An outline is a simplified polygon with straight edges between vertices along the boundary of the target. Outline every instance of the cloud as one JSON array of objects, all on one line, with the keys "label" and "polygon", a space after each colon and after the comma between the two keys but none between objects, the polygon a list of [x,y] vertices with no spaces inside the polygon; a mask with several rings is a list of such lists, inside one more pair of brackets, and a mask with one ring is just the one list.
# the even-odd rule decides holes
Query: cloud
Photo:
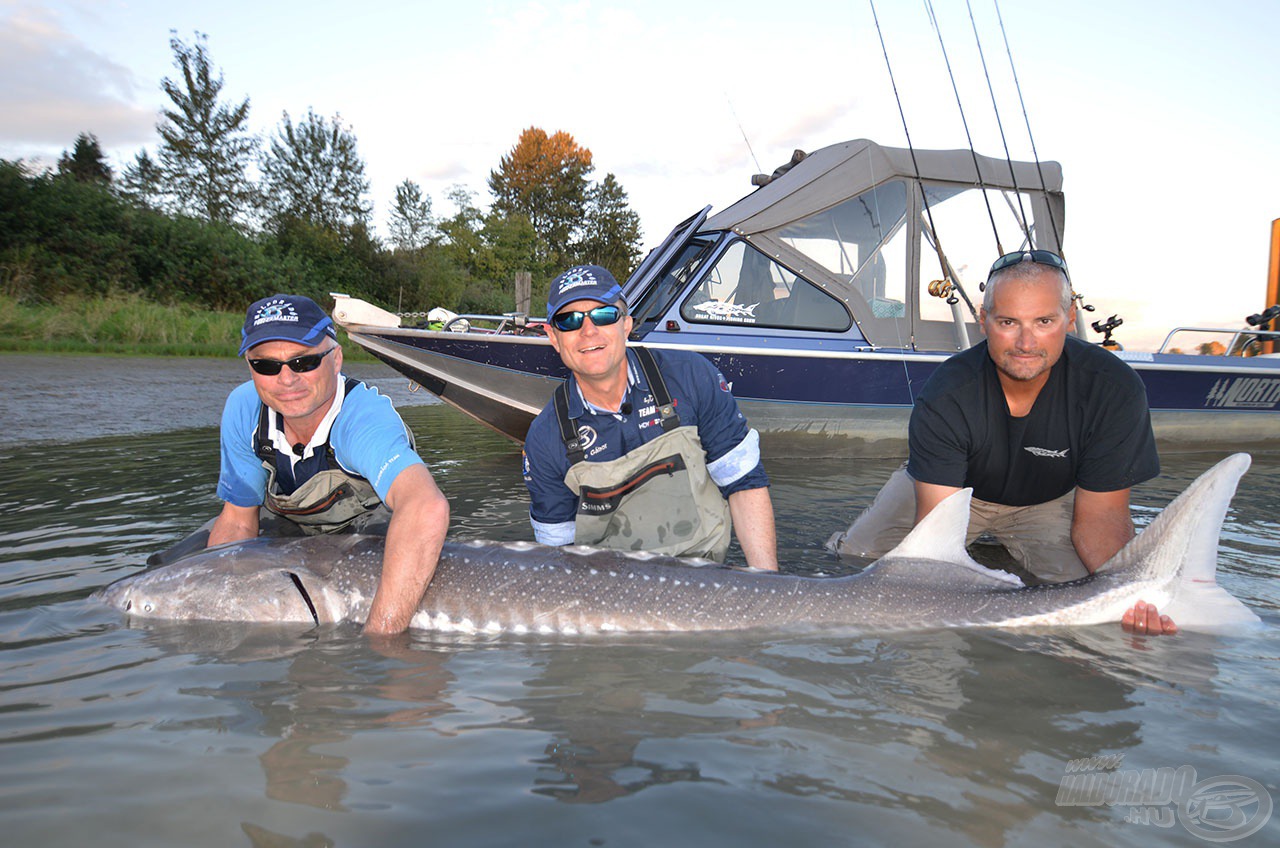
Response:
[{"label": "cloud", "polygon": [[25,156],[70,148],[79,132],[93,132],[106,147],[144,143],[152,138],[156,113],[136,103],[137,84],[131,71],[94,51],[64,29],[56,15],[33,6],[10,7],[7,18],[0,22],[0,113],[6,117],[0,124],[0,148]]}]

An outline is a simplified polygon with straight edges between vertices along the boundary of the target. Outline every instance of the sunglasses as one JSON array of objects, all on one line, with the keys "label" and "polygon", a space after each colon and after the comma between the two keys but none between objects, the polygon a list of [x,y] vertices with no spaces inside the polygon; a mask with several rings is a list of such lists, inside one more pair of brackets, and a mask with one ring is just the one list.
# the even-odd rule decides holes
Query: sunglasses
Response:
[{"label": "sunglasses", "polygon": [[266,376],[274,376],[279,374],[284,366],[288,366],[293,373],[305,373],[313,371],[319,367],[323,359],[339,347],[335,345],[322,353],[303,355],[285,361],[262,358],[247,358],[248,363],[255,373]]},{"label": "sunglasses", "polygon": [[622,310],[616,305],[602,305],[586,312],[578,311],[561,312],[552,317],[551,321],[557,330],[564,332],[575,331],[581,328],[587,315],[595,325],[601,327],[615,324],[622,316]]},{"label": "sunglasses", "polygon": [[1029,261],[1059,269],[1069,278],[1066,262],[1058,255],[1048,250],[1029,250],[1010,253],[1000,256],[991,267],[988,278],[994,273],[1025,261]]}]

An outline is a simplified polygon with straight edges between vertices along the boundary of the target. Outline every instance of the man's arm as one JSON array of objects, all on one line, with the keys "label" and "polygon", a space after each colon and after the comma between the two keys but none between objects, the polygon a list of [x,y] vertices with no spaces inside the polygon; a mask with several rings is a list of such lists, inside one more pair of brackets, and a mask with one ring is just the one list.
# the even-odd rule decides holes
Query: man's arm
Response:
[{"label": "man's arm", "polygon": [[937,484],[924,483],[913,479],[916,499],[916,510],[915,523],[917,524],[939,504],[949,496],[960,491],[960,487],[953,487]]},{"label": "man's arm", "polygon": [[395,479],[388,493],[386,504],[393,512],[388,529],[380,581],[365,626],[365,632],[372,634],[396,634],[406,629],[435,571],[449,524],[449,505],[426,466],[415,464],[403,470]]},{"label": "man's arm", "polygon": [[256,538],[259,532],[259,506],[243,507],[237,506],[229,502],[224,502],[224,506],[209,532],[208,547],[249,538]]},{"label": "man's arm", "polygon": [[738,491],[729,495],[728,502],[736,534],[749,566],[753,568],[778,571],[775,519],[769,489],[765,487]]},{"label": "man's arm", "polygon": [[1118,552],[1135,535],[1129,507],[1130,488],[1109,492],[1093,492],[1078,487],[1075,492],[1073,517],[1071,528],[1071,539],[1077,554],[1091,574]]}]

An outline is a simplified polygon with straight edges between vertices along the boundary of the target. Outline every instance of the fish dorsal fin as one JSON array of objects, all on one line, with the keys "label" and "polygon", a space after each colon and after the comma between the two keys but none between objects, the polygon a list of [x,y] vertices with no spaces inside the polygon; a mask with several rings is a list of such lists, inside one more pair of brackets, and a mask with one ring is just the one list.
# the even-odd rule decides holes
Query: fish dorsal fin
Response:
[{"label": "fish dorsal fin", "polygon": [[882,558],[881,562],[892,560],[925,560],[947,563],[971,570],[999,581],[1021,586],[1022,582],[1012,574],[987,568],[973,560],[966,550],[966,539],[970,514],[971,488],[965,488],[949,496],[937,505],[906,537],[900,544]]}]

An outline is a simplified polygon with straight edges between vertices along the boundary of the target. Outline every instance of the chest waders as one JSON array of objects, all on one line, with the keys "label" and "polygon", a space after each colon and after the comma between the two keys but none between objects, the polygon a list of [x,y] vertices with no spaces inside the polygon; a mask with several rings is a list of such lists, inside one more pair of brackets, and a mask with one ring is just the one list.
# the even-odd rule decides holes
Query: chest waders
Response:
[{"label": "chest waders", "polygon": [[[270,409],[263,403],[255,436],[255,451],[269,472],[263,506],[269,512],[295,525],[305,535],[340,532],[361,518],[372,517],[383,505],[374,488],[366,479],[343,470],[337,461],[329,440],[319,449],[325,452],[328,467],[315,473],[288,495],[280,493],[277,481],[277,452],[268,437]],[[345,394],[349,394],[360,382],[348,377],[345,386]],[[411,430],[407,430],[411,450],[415,447],[415,440]]]},{"label": "chest waders", "polygon": [[575,543],[625,550],[641,550],[673,556],[698,556],[723,561],[730,542],[732,526],[728,504],[709,475],[703,448],[695,426],[682,426],[663,378],[650,351],[640,346],[634,349],[661,416],[662,435],[608,462],[587,462],[576,421],[569,418],[567,382],[556,389],[554,401],[561,434],[571,465],[563,481],[580,498],[575,522]]}]

